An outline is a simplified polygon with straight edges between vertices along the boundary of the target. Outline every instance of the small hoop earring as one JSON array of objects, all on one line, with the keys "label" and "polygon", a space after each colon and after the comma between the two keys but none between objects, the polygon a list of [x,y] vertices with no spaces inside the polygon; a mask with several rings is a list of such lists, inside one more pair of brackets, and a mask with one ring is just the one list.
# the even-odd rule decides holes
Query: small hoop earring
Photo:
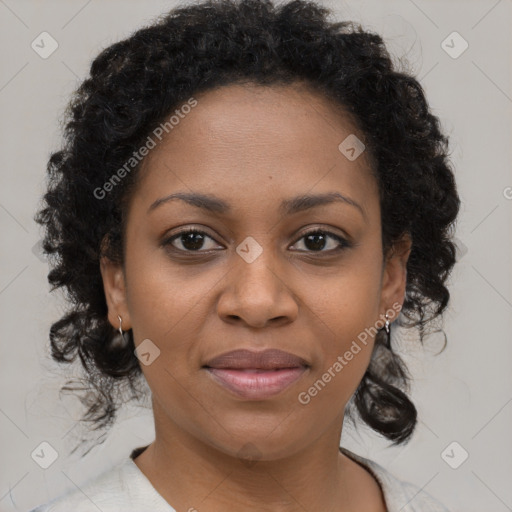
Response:
[{"label": "small hoop earring", "polygon": [[391,338],[389,317],[387,313],[385,315],[386,320],[384,328],[385,328],[386,334],[386,347],[391,350]]},{"label": "small hoop earring", "polygon": [[119,322],[119,326],[118,330],[122,337],[124,338],[123,332],[122,329],[122,318],[118,315]]},{"label": "small hoop earring", "polygon": [[119,322],[119,326],[118,330],[120,335],[120,338],[119,345],[124,347],[125,346],[127,345],[128,341],[125,337],[122,328],[122,318],[118,315]]}]

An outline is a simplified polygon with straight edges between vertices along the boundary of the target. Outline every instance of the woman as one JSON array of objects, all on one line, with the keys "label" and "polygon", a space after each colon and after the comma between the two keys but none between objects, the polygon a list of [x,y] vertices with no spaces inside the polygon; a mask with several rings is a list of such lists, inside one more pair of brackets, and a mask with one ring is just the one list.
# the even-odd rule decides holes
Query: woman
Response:
[{"label": "woman", "polygon": [[111,425],[127,384],[134,398],[145,380],[151,390],[156,439],[95,479],[36,511],[209,511],[440,511],[447,510],[426,492],[396,478],[379,464],[339,447],[344,418],[353,419],[355,411],[365,423],[397,445],[409,441],[416,423],[416,408],[407,396],[408,372],[391,344],[391,323],[419,330],[420,337],[448,305],[449,293],[444,284],[456,260],[451,234],[460,204],[447,154],[447,142],[416,78],[394,69],[381,38],[351,23],[328,21],[329,11],[311,2],[297,0],[277,6],[269,0],[220,0],[182,7],[100,53],[70,104],[65,146],[50,157],[49,188],[37,220],[46,227],[45,251],[54,257],[49,283],[67,289],[72,307],[50,330],[52,357],[61,362],[81,361],[90,384],[85,417],[99,428]]}]

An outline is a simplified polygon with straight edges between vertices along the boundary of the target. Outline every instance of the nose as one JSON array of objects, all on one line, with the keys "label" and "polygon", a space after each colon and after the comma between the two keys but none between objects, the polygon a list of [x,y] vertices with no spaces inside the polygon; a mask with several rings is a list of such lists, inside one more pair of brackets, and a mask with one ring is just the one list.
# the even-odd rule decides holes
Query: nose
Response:
[{"label": "nose", "polygon": [[[243,323],[250,327],[257,328],[263,328],[271,324],[275,326],[282,325],[293,322],[296,318],[298,313],[298,303],[292,289],[291,283],[286,282],[286,273],[271,261],[271,250],[264,250],[262,254],[255,260],[249,263],[241,259],[237,260],[230,271],[225,277],[226,283],[217,304],[217,311],[222,320],[228,323],[235,324]],[[236,254],[234,258],[240,258]]]}]

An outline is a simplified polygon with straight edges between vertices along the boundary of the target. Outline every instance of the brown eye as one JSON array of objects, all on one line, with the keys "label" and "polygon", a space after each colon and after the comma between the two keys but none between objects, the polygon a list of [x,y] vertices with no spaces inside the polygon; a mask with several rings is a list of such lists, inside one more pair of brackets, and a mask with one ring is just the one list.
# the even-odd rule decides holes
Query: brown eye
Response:
[{"label": "brown eye", "polygon": [[[343,238],[333,233],[324,230],[316,229],[303,234],[299,241],[304,240],[305,251],[299,250],[301,252],[335,252],[350,247],[350,244]],[[323,250],[326,248],[327,246],[327,250]]]},{"label": "brown eye", "polygon": [[[170,245],[176,250],[184,252],[201,252],[214,248],[212,247],[205,247],[206,240],[208,239],[213,241],[213,238],[208,235],[204,232],[193,228],[189,228],[174,235],[164,241],[164,245]],[[181,245],[181,248],[177,245]],[[219,247],[216,244],[215,247]]]}]

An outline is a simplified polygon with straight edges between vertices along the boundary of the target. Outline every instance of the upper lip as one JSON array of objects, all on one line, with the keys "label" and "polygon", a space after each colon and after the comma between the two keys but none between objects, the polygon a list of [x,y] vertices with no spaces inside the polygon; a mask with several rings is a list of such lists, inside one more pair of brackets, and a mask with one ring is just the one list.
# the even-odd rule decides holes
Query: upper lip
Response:
[{"label": "upper lip", "polygon": [[296,355],[277,349],[267,349],[263,351],[256,352],[244,349],[239,349],[224,353],[211,359],[204,365],[205,367],[221,369],[257,369],[270,370],[286,368],[294,368],[304,366],[306,367],[310,365],[302,358]]}]

